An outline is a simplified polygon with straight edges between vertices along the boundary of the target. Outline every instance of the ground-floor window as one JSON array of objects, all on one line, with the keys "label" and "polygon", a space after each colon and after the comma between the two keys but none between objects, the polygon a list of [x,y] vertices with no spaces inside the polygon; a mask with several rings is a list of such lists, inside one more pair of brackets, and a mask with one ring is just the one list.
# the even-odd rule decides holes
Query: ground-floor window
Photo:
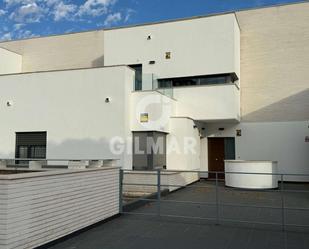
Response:
[{"label": "ground-floor window", "polygon": [[27,158],[36,159],[45,159],[46,157],[46,151],[47,133],[45,132],[16,132],[16,144],[15,157],[18,158],[22,158],[29,159]]}]

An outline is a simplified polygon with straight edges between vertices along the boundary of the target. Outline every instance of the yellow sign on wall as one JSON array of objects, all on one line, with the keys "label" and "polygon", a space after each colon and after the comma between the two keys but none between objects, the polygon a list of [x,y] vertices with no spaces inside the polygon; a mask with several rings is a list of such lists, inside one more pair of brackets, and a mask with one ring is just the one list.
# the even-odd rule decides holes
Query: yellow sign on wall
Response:
[{"label": "yellow sign on wall", "polygon": [[148,113],[141,113],[140,116],[140,122],[142,123],[146,123],[150,120],[149,119]]}]

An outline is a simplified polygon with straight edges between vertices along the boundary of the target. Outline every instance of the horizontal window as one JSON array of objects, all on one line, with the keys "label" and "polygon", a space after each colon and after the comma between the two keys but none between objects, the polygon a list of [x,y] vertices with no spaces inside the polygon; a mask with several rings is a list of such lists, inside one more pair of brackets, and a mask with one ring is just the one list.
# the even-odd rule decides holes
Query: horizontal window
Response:
[{"label": "horizontal window", "polygon": [[186,86],[210,85],[219,84],[226,84],[235,82],[237,80],[237,76],[234,74],[222,74],[218,75],[212,75],[202,76],[186,77],[178,78],[160,79],[158,80],[159,84],[159,88],[181,87]]}]

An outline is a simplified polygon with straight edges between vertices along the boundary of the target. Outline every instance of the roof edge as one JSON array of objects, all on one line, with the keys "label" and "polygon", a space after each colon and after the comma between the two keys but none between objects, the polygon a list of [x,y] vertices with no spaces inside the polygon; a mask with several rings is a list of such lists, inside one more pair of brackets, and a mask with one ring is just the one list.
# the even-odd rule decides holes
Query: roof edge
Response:
[{"label": "roof edge", "polygon": [[160,24],[178,22],[182,21],[198,19],[216,16],[231,14],[235,14],[236,17],[237,12],[241,12],[248,11],[263,9],[279,7],[294,5],[300,4],[309,3],[309,0],[302,0],[298,1],[289,3],[283,3],[268,5],[254,7],[228,11],[218,12],[203,15],[199,15],[188,17],[172,19],[169,19],[160,21],[152,22],[147,22],[139,24],[135,24],[124,26],[123,26],[108,28],[92,29],[84,31],[79,31],[59,34],[55,34],[43,36],[33,37],[21,39],[2,41],[0,41],[0,45],[6,43],[22,41],[27,40],[42,39],[52,37],[79,34],[90,32],[108,31],[120,29],[131,28],[143,26],[147,26]]}]

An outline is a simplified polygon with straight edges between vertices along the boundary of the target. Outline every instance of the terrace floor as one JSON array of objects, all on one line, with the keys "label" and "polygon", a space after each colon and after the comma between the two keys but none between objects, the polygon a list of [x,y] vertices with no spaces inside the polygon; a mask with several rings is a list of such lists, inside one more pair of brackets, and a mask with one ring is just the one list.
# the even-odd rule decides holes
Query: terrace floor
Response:
[{"label": "terrace floor", "polygon": [[[162,197],[161,208],[161,217],[132,214],[135,212],[140,213],[157,214],[157,202],[147,202],[144,206],[131,210],[131,214],[125,214],[56,244],[45,248],[54,249],[156,249],[164,248],[171,249],[182,249],[186,248],[199,249],[278,249],[309,249],[309,228],[286,226],[286,231],[282,231],[281,225],[252,224],[253,222],[282,223],[282,212],[280,208],[282,204],[282,196],[280,192],[249,191],[227,188],[221,182],[218,190],[219,202],[233,205],[231,206],[221,206],[219,210],[220,225],[216,225],[214,221],[206,220],[215,218],[217,213],[215,205],[210,205],[186,203],[182,201],[216,203],[216,194],[214,182],[201,181]],[[284,189],[292,192],[284,192],[284,206],[291,208],[309,208],[309,192],[296,193],[295,190],[309,191],[309,184],[285,184]],[[286,224],[309,225],[309,210],[286,210],[284,216]],[[266,206],[269,208],[253,207],[235,207],[236,204],[260,206]],[[164,216],[189,216],[194,218],[168,217]],[[236,219],[248,222],[246,223],[230,222]],[[169,202],[176,199],[177,203]],[[199,217],[206,219],[197,219]]]}]

